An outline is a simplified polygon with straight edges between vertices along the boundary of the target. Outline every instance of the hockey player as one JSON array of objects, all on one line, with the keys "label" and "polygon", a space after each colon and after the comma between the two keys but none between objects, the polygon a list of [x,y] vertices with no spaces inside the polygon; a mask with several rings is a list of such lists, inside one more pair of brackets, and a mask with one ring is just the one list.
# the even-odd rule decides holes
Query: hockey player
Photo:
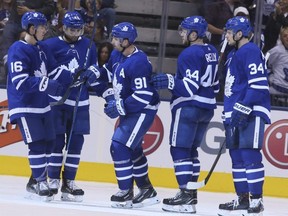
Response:
[{"label": "hockey player", "polygon": [[261,149],[263,142],[265,124],[270,123],[270,100],[266,66],[264,57],[257,45],[249,41],[249,37],[252,28],[248,19],[239,15],[228,20],[226,24],[226,32],[225,36],[230,46],[234,46],[234,49],[228,54],[226,64],[226,73],[224,99],[224,109],[225,119],[224,124],[226,131],[226,148],[228,148],[232,163],[232,172],[234,185],[237,195],[237,199],[227,203],[219,205],[219,215],[229,215],[237,210],[241,211],[245,215],[258,215],[264,210],[262,194],[263,194],[264,168],[262,161]]},{"label": "hockey player", "polygon": [[170,145],[170,151],[174,164],[174,169],[176,177],[180,190],[175,197],[164,199],[162,209],[166,211],[189,213],[196,213],[197,195],[197,190],[189,190],[185,187],[189,181],[197,181],[199,176],[200,168],[200,162],[198,158],[198,150],[209,123],[214,114],[214,110],[216,107],[216,101],[215,96],[219,89],[219,84],[217,72],[218,66],[218,54],[216,48],[203,42],[207,29],[207,23],[203,17],[199,16],[192,16],[184,19],[179,26],[179,33],[184,44],[189,46],[178,56],[176,76],[162,73],[157,75],[152,78],[153,85],[158,89],[169,89],[172,93],[172,98],[170,104],[172,115],[172,120],[169,139]]},{"label": "hockey player", "polygon": [[56,81],[48,78],[48,72],[51,68],[50,67],[53,63],[48,49],[40,42],[43,38],[47,30],[46,24],[47,20],[43,14],[38,12],[27,12],[21,18],[22,27],[26,32],[24,40],[17,41],[9,48],[8,57],[8,67],[7,90],[10,120],[12,124],[17,124],[20,129],[24,141],[28,146],[29,150],[28,155],[29,162],[33,178],[31,178],[26,188],[28,192],[31,192],[43,197],[51,196],[47,181],[47,172],[48,160],[55,141],[55,134],[48,94],[55,95],[63,95],[63,87]]},{"label": "hockey player", "polygon": [[[84,191],[75,184],[75,179],[79,165],[81,152],[84,142],[84,135],[89,134],[90,130],[89,105],[89,97],[88,88],[95,91],[98,96],[103,95],[106,100],[114,98],[112,89],[108,89],[106,84],[102,84],[96,83],[88,79],[86,83],[83,87],[80,95],[77,113],[74,113],[74,109],[78,95],[80,90],[80,86],[73,88],[68,98],[63,105],[53,106],[52,109],[56,132],[56,145],[52,153],[48,169],[49,183],[50,188],[53,194],[57,194],[60,186],[60,178],[63,156],[62,151],[67,144],[68,151],[66,159],[64,162],[64,168],[62,174],[61,199],[64,201],[83,201]],[[57,60],[59,66],[73,72],[74,75],[81,69],[92,64],[95,64],[97,60],[95,43],[90,47],[90,40],[82,36],[84,29],[84,23],[79,12],[67,12],[62,20],[63,24],[63,35],[58,37],[48,39],[44,42],[50,49]],[[71,131],[73,115],[77,114],[70,142],[68,145],[68,138]],[[53,100],[59,100],[61,97],[53,97]],[[90,52],[86,53],[88,48],[90,48]],[[84,73],[83,79],[88,73]],[[90,75],[95,74],[91,71]],[[58,74],[55,77],[62,76]],[[48,75],[53,76],[53,74]]]},{"label": "hockey player", "polygon": [[[148,176],[148,166],[147,159],[143,152],[142,146],[143,138],[146,133],[152,124],[158,108],[159,98],[157,91],[153,88],[149,82],[151,80],[152,66],[148,59],[146,54],[140,50],[133,44],[137,36],[137,32],[133,24],[127,22],[123,22],[114,26],[112,30],[112,43],[114,47],[109,62],[100,69],[107,70],[101,73],[100,79],[108,81],[109,77],[104,75],[112,71],[113,87],[115,94],[115,99],[107,103],[104,111],[111,119],[120,116],[120,121],[113,135],[110,150],[120,191],[111,196],[112,207],[123,208],[141,207],[147,205],[159,203],[156,192],[151,183]],[[140,192],[134,196],[133,185],[134,179]],[[89,70],[95,70],[98,66],[92,66]]]}]

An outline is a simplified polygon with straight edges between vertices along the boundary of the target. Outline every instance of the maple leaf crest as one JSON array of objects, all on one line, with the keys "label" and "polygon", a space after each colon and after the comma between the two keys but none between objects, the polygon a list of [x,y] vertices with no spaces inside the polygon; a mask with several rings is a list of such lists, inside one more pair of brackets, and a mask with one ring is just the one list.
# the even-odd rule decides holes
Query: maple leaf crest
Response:
[{"label": "maple leaf crest", "polygon": [[75,59],[77,58],[73,58],[68,64],[68,70],[71,71],[75,71],[75,69],[79,68],[79,64],[77,60]]},{"label": "maple leaf crest", "polygon": [[40,77],[47,76],[47,71],[45,63],[44,64],[43,60],[40,66],[39,70],[35,70],[34,73],[35,77]]},{"label": "maple leaf crest", "polygon": [[123,85],[122,84],[117,82],[116,74],[115,76],[114,74],[113,82],[114,96],[116,100],[119,100],[120,99],[120,95],[123,88]]},{"label": "maple leaf crest", "polygon": [[225,95],[226,97],[230,97],[233,93],[232,90],[232,86],[235,80],[235,77],[231,75],[230,71],[230,67],[227,72],[225,83]]}]

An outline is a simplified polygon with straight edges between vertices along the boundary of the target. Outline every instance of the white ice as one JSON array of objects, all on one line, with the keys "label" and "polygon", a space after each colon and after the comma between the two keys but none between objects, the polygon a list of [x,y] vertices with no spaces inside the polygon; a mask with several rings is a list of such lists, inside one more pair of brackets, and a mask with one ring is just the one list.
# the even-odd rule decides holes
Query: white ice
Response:
[{"label": "white ice", "polygon": [[[166,216],[187,215],[187,214],[163,212],[161,208],[161,203],[156,205],[151,206],[138,209],[116,209],[110,207],[110,196],[118,191],[117,185],[113,184],[81,181],[77,181],[77,185],[81,187],[85,191],[84,200],[82,203],[75,203],[61,202],[59,193],[55,197],[55,201],[47,202],[32,200],[25,198],[27,195],[25,189],[28,178],[24,177],[8,176],[0,175],[0,216],[81,216],[117,216]],[[235,198],[233,193],[217,193],[198,191],[198,198],[197,213],[192,215],[199,216],[208,216],[217,215],[218,204],[230,201]],[[288,199],[284,198],[264,197],[264,208],[265,206],[264,216],[288,216]],[[174,196],[177,192],[177,189],[160,188],[156,187],[157,192],[160,199]]]}]

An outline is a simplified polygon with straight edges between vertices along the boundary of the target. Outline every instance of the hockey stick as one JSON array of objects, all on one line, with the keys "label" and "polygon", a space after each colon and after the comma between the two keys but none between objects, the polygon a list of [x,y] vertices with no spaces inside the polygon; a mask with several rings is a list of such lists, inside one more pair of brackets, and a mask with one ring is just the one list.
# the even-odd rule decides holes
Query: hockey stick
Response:
[{"label": "hockey stick", "polygon": [[72,134],[73,132],[76,119],[77,112],[80,98],[83,86],[83,84],[81,84],[80,89],[77,96],[74,108],[73,110],[73,114],[71,126],[67,142],[63,156],[62,164],[65,165],[66,160],[68,152],[69,147],[71,142]]},{"label": "hockey stick", "polygon": [[219,55],[218,63],[220,64],[223,58],[226,47],[228,43],[227,38],[225,38],[222,45],[220,52],[220,57]]},{"label": "hockey stick", "polygon": [[96,4],[96,0],[93,1],[94,14],[93,21],[94,23],[92,33],[91,33],[89,45],[86,52],[84,65],[83,68],[78,71],[74,77],[72,82],[69,86],[64,94],[61,98],[60,100],[53,102],[50,103],[50,106],[62,105],[66,101],[70,94],[72,88],[73,88],[76,86],[82,85],[85,82],[78,79],[83,72],[87,69],[87,65],[90,54],[91,48],[94,42],[94,38],[96,33],[97,25],[97,13]]},{"label": "hockey stick", "polygon": [[188,182],[187,185],[187,189],[191,190],[195,190],[203,187],[207,184],[216,166],[219,160],[222,153],[222,151],[226,143],[226,138],[221,145],[218,153],[212,166],[205,179],[199,182]]}]

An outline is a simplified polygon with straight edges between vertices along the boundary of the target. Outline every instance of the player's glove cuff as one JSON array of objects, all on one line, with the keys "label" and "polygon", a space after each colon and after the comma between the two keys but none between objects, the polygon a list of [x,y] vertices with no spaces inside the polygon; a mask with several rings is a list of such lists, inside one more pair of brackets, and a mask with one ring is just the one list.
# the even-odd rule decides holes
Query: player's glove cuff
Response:
[{"label": "player's glove cuff", "polygon": [[249,107],[237,102],[237,103],[234,104],[233,109],[238,111],[244,114],[249,115],[252,111],[253,110]]},{"label": "player's glove cuff", "polygon": [[105,99],[106,103],[107,103],[112,100],[114,100],[114,92],[113,88],[109,88],[103,92],[102,97]]},{"label": "player's glove cuff", "polygon": [[169,90],[173,90],[175,85],[174,76],[170,74],[167,74],[168,80],[168,88]]},{"label": "player's glove cuff", "polygon": [[126,112],[124,107],[124,103],[122,99],[120,99],[116,101],[116,106],[117,110],[120,115],[126,115]]}]

